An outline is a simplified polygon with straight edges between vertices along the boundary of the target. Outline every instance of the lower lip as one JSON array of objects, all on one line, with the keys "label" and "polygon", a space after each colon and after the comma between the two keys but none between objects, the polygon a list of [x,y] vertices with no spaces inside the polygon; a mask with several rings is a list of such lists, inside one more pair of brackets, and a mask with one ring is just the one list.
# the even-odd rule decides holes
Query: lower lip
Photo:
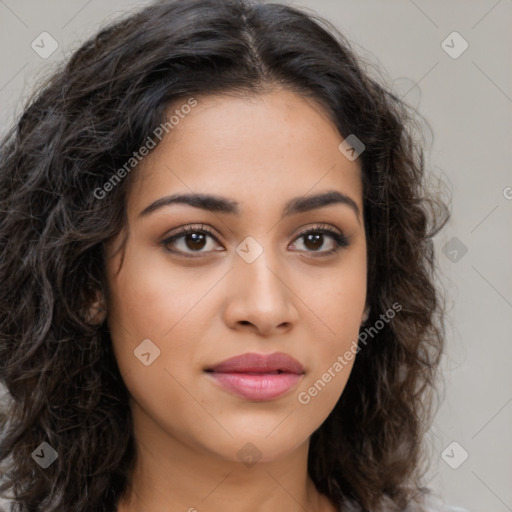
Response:
[{"label": "lower lip", "polygon": [[219,384],[224,388],[234,394],[249,400],[262,401],[271,400],[279,397],[290,391],[300,380],[303,375],[290,373],[270,374],[225,373],[209,372],[209,375]]}]

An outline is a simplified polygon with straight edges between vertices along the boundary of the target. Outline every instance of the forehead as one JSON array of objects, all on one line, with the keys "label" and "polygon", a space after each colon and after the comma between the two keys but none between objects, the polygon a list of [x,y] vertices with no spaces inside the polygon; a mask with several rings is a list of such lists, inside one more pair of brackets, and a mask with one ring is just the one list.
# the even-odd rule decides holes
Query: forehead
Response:
[{"label": "forehead", "polygon": [[[359,162],[349,160],[337,149],[343,138],[322,107],[314,101],[285,90],[279,89],[266,94],[243,97],[225,95],[198,97],[196,106],[174,117],[175,123],[171,131],[140,164],[131,190],[128,195],[129,211],[142,211],[147,204],[166,194],[200,192],[235,198],[241,204],[241,214],[286,203],[289,198],[333,188],[351,196],[362,211],[362,187]],[[168,118],[181,107],[176,103],[169,109]]]}]

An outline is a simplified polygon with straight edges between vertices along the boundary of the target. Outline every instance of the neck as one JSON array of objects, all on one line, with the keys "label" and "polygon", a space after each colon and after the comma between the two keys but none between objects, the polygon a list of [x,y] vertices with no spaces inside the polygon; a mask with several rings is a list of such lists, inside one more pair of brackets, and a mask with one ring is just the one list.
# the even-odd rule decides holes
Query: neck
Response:
[{"label": "neck", "polygon": [[224,512],[236,504],[237,512],[269,512],[277,510],[286,510],[290,512],[335,512],[335,508],[326,497],[318,492],[307,472],[307,463],[309,440],[279,459],[252,463],[248,461],[230,460],[218,453],[214,453],[206,447],[190,443],[163,430],[134,404],[133,411],[137,456],[130,486],[120,501],[117,512],[157,512],[177,511],[200,512]]}]

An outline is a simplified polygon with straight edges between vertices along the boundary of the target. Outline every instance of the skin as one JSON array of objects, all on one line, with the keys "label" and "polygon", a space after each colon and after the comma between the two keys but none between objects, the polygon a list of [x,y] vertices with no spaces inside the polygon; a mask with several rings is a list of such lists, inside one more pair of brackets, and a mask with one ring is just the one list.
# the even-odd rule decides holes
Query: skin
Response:
[{"label": "skin", "polygon": [[[309,438],[331,412],[346,385],[354,360],[350,361],[308,404],[299,403],[298,394],[308,390],[346,352],[357,337],[365,312],[367,267],[360,164],[347,158],[337,149],[343,138],[321,107],[312,101],[280,88],[269,93],[245,98],[223,95],[198,98],[198,104],[141,163],[126,199],[128,240],[122,262],[119,250],[122,233],[107,249],[107,277],[106,312],[119,369],[130,392],[138,457],[133,477],[133,487],[119,505],[118,512],[226,511],[236,502],[237,512],[296,511],[333,512],[336,507],[317,491],[307,472]],[[206,367],[247,352],[263,353],[286,352],[302,363],[306,371],[298,385],[283,397],[268,401],[252,401],[233,395],[211,381],[203,371]],[[172,193],[208,193],[239,201],[239,215],[204,210],[185,204],[167,205],[143,217],[138,214],[154,201]],[[280,219],[285,204],[289,199],[335,190],[352,198],[360,211],[359,217],[347,204],[333,204]],[[199,227],[208,225],[218,241],[206,234],[202,247],[193,245],[185,236],[168,245],[168,249],[195,256],[191,258],[167,251],[162,242],[185,226]],[[349,237],[350,243],[331,256],[322,256],[336,245],[328,234],[315,245],[299,234],[324,224]],[[143,339],[150,339],[161,353],[148,367],[133,354]],[[244,260],[235,250],[250,235],[264,250],[251,264]],[[243,464],[236,453],[250,441],[256,448],[256,464]]]}]

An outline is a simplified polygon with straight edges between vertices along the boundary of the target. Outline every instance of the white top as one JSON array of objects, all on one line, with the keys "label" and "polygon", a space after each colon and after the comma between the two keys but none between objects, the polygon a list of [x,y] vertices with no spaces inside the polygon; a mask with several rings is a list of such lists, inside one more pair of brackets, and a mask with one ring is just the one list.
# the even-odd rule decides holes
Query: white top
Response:
[{"label": "white top", "polygon": [[434,494],[430,494],[425,496],[425,512],[470,512],[469,510],[461,507],[451,505],[447,505],[443,500]]}]

